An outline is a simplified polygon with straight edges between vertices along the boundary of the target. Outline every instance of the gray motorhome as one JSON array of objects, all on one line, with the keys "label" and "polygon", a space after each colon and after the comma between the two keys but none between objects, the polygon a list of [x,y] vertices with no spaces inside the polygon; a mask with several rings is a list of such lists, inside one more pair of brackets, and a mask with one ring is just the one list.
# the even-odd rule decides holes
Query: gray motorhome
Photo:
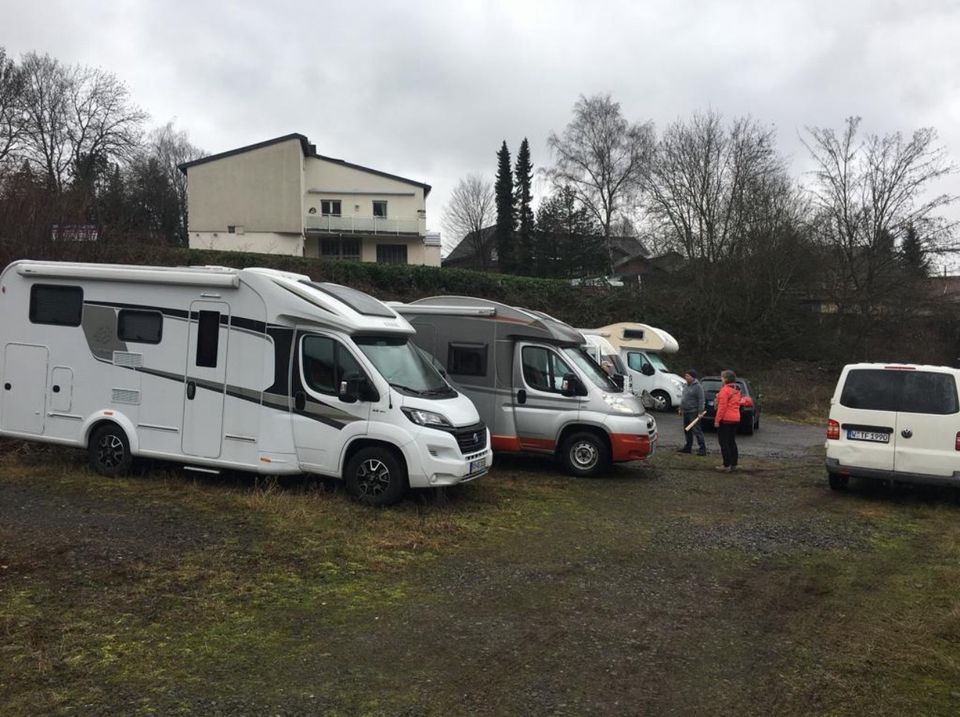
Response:
[{"label": "gray motorhome", "polygon": [[87,448],[93,469],[106,474],[121,473],[135,456],[172,460],[203,470],[237,469],[268,474],[312,473],[343,478],[351,495],[365,503],[385,504],[397,501],[406,487],[438,487],[468,481],[487,472],[490,458],[488,432],[469,399],[453,389],[409,341],[415,329],[387,305],[350,287],[312,282],[308,276],[266,269],[209,267],[179,268],[22,261],[10,264],[0,276],[0,335],[3,389],[0,393],[0,435]]},{"label": "gray motorhome", "polygon": [[547,315],[479,298],[443,296],[424,299],[393,307],[416,328],[415,343],[438,360],[456,386],[473,401],[482,420],[489,426],[494,452],[551,454],[558,456],[568,470],[575,475],[596,475],[606,470],[610,463],[645,459],[654,452],[657,440],[656,423],[636,397],[624,393],[583,350],[584,338],[576,329]]}]

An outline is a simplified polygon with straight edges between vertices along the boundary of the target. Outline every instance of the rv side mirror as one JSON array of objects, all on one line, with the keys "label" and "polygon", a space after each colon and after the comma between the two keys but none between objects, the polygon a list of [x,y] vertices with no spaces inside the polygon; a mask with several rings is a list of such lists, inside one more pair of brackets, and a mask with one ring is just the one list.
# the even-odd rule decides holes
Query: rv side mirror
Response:
[{"label": "rv side mirror", "polygon": [[348,403],[352,403],[356,402],[360,399],[365,379],[355,374],[346,376],[341,380],[339,390],[339,397],[341,401]]},{"label": "rv side mirror", "polygon": [[611,376],[611,379],[617,387],[621,392],[624,390],[624,375],[616,373]]},{"label": "rv side mirror", "polygon": [[585,388],[579,378],[575,375],[571,373],[564,375],[561,385],[561,393],[563,396],[570,397],[587,394]]},{"label": "rv side mirror", "polygon": [[648,363],[645,363],[642,368],[641,371],[642,374],[648,376],[652,376],[655,374],[655,370],[652,364]]}]

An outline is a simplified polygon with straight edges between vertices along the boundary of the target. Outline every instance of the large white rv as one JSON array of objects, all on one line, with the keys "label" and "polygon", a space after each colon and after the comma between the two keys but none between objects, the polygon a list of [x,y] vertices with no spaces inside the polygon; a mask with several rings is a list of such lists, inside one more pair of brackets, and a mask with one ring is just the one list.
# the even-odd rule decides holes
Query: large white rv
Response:
[{"label": "large white rv", "polygon": [[656,423],[633,394],[624,393],[583,349],[584,337],[574,328],[545,314],[478,298],[441,296],[393,306],[416,328],[416,343],[437,359],[457,386],[472,399],[482,419],[490,428],[494,452],[556,455],[573,475],[596,475],[605,471],[610,463],[645,459],[654,452],[657,440]]},{"label": "large white rv", "polygon": [[657,410],[668,410],[679,405],[685,382],[681,377],[671,372],[661,356],[676,353],[680,347],[674,337],[662,329],[639,323],[623,322],[594,329],[580,329],[586,335],[596,335],[604,338],[618,351],[625,366],[632,390],[639,395],[645,391],[649,393]]},{"label": "large white rv", "polygon": [[399,499],[406,487],[444,487],[486,474],[490,460],[489,434],[468,398],[454,390],[409,341],[415,330],[387,305],[350,287],[311,282],[308,276],[266,269],[178,268],[17,261],[0,274],[2,369],[3,391],[0,395],[0,435],[88,448],[92,468],[106,475],[124,471],[135,456],[166,459],[209,470],[228,468],[268,474],[311,473],[344,478],[350,495],[369,504],[388,504]]}]

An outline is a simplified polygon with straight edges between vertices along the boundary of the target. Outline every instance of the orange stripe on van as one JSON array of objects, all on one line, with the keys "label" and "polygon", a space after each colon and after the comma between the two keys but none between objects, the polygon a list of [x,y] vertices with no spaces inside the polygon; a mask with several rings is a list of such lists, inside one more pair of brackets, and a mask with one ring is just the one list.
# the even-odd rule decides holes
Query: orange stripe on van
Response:
[{"label": "orange stripe on van", "polygon": [[612,460],[615,462],[623,462],[637,460],[641,460],[647,457],[651,451],[651,442],[649,436],[643,435],[610,433]]},{"label": "orange stripe on van", "polygon": [[491,435],[491,446],[494,451],[505,452],[519,452],[521,449],[520,442],[516,436],[511,436]]}]

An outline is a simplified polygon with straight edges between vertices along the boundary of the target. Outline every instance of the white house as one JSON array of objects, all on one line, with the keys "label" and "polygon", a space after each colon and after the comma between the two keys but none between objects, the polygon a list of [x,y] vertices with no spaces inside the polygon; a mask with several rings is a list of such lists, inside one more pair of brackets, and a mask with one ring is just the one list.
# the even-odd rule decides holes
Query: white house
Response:
[{"label": "white house", "polygon": [[205,157],[179,166],[187,177],[189,247],[193,248],[268,253],[356,261],[440,266],[440,234],[426,232],[425,200],[432,188],[427,184],[318,154],[306,136],[296,133]]}]

